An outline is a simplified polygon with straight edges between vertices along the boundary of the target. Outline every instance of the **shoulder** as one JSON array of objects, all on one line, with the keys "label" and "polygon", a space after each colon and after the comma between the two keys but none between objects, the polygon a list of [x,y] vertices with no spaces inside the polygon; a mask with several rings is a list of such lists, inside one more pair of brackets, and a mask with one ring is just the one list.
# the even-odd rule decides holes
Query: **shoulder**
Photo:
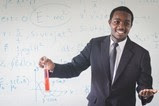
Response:
[{"label": "shoulder", "polygon": [[92,43],[100,43],[105,41],[108,40],[110,35],[105,35],[107,36],[102,36],[94,38],[93,38],[89,41]]},{"label": "shoulder", "polygon": [[[133,48],[132,50],[140,52],[147,52],[148,54],[148,50],[139,44],[135,42],[130,40],[130,42]],[[129,43],[129,40],[128,41]]]}]

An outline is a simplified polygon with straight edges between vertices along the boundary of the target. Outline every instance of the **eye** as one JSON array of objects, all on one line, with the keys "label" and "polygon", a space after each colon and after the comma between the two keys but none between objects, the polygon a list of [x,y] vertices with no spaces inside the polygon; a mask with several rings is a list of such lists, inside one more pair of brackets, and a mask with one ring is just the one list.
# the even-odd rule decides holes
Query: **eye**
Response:
[{"label": "eye", "polygon": [[127,20],[124,24],[126,25],[124,26],[131,26],[131,23],[128,21]]},{"label": "eye", "polygon": [[113,24],[117,25],[121,23],[120,22],[119,20],[113,20]]}]

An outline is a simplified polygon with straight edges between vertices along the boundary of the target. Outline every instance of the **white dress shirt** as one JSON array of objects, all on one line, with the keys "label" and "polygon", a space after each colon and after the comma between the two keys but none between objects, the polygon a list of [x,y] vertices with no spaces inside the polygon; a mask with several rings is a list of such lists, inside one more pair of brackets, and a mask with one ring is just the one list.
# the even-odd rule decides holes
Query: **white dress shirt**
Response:
[{"label": "white dress shirt", "polygon": [[[117,51],[116,58],[115,62],[114,71],[112,82],[112,84],[113,84],[117,70],[121,57],[126,43],[127,39],[126,37],[126,39],[120,42],[118,42],[118,46],[116,47]],[[110,36],[110,49],[109,54],[113,49],[113,44],[114,42],[111,38]]]}]

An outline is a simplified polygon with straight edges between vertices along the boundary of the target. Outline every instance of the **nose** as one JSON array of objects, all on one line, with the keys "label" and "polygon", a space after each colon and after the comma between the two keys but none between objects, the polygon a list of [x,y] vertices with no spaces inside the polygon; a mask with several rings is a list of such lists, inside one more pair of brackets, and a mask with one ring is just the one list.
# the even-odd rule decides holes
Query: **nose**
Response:
[{"label": "nose", "polygon": [[120,21],[119,26],[118,25],[119,29],[125,29],[125,25],[124,22]]}]

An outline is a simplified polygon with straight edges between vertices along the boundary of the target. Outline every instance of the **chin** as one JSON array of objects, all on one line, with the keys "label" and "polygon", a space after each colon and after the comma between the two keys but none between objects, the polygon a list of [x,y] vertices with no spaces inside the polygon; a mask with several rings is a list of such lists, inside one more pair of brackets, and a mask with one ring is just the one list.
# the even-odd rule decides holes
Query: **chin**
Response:
[{"label": "chin", "polygon": [[117,35],[116,38],[118,41],[121,41],[127,37],[124,35]]}]

